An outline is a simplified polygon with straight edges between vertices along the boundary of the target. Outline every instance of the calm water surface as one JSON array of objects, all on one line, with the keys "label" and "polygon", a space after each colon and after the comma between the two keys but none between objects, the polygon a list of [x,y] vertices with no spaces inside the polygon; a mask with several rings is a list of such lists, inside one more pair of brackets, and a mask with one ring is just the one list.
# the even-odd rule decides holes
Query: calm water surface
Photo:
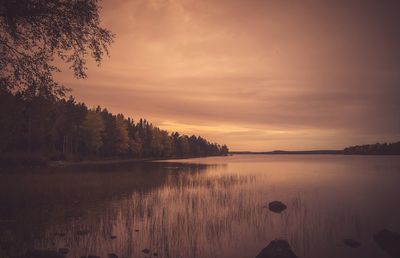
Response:
[{"label": "calm water surface", "polygon": [[[0,252],[0,257],[11,257],[32,249],[55,249],[66,247],[71,250],[67,257],[73,258],[93,254],[105,257],[111,252],[121,257],[149,257],[155,252],[161,257],[185,258],[238,257],[254,257],[273,239],[287,239],[293,250],[299,257],[310,258],[350,257],[381,258],[390,257],[375,244],[372,238],[374,233],[384,228],[400,232],[400,157],[307,155],[238,155],[233,156],[175,161],[73,168],[18,171],[20,172],[4,171],[0,175],[0,242],[3,248]],[[280,214],[273,213],[264,207],[269,201],[279,200],[287,204],[288,208]],[[344,238],[352,238],[362,243],[359,248],[349,248],[342,243]],[[146,255],[141,251],[146,248],[152,252]]]}]

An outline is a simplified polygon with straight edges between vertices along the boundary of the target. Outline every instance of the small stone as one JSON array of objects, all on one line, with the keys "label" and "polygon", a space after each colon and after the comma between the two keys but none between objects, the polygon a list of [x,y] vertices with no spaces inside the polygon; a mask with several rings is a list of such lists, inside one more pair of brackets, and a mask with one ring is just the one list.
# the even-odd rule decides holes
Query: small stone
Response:
[{"label": "small stone", "polygon": [[272,240],[268,245],[268,246],[261,250],[261,252],[255,257],[258,258],[297,258],[296,254],[291,250],[289,243],[285,240]]},{"label": "small stone", "polygon": [[141,251],[146,254],[150,253],[150,250],[146,248]]},{"label": "small stone", "polygon": [[111,235],[110,238],[112,239],[116,239],[117,237],[118,236]]},{"label": "small stone", "polygon": [[274,201],[269,203],[268,207],[272,212],[279,213],[286,209],[288,207],[285,204],[279,201]]},{"label": "small stone", "polygon": [[139,232],[139,229],[136,229],[133,231],[138,232]]},{"label": "small stone", "polygon": [[155,252],[154,251],[153,256],[158,256],[158,254],[159,253]]},{"label": "small stone", "polygon": [[344,244],[352,248],[356,248],[360,246],[361,244],[357,241],[353,239],[344,239]]}]

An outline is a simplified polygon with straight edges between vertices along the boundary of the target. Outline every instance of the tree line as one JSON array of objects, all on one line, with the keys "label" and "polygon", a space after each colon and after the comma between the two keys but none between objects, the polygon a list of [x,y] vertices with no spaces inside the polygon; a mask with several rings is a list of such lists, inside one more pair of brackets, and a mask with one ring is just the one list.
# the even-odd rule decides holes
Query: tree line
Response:
[{"label": "tree line", "polygon": [[380,143],[365,145],[358,145],[345,148],[343,151],[344,154],[348,154],[369,155],[400,155],[400,142],[395,142],[393,143]]},{"label": "tree line", "polygon": [[54,160],[66,159],[131,157],[183,157],[217,155],[224,155],[228,153],[227,145],[222,146],[195,135],[190,136],[167,132],[142,119],[137,122],[120,114],[115,115],[100,107],[90,109],[83,103],[77,103],[72,97],[64,98],[69,89],[55,81],[53,77],[54,73],[61,71],[54,63],[55,59],[65,62],[73,72],[76,78],[86,78],[87,60],[91,57],[98,65],[108,53],[108,49],[115,36],[110,30],[101,26],[100,11],[100,0],[81,0],[77,1],[55,0],[51,1],[41,0],[2,0],[0,4],[0,64],[0,163],[6,155],[40,154]]},{"label": "tree line", "polygon": [[131,118],[127,118],[122,114],[112,114],[105,107],[89,108],[83,103],[78,103],[73,97],[65,98],[56,98],[50,94],[37,94],[17,93],[13,94],[7,91],[0,91],[0,154],[12,153],[16,154],[39,153],[50,160],[71,160],[93,158],[161,158],[207,156],[226,155],[229,151],[227,146],[211,143],[202,137],[193,135],[189,136],[176,132],[170,133],[155,126],[143,118],[136,122]]}]

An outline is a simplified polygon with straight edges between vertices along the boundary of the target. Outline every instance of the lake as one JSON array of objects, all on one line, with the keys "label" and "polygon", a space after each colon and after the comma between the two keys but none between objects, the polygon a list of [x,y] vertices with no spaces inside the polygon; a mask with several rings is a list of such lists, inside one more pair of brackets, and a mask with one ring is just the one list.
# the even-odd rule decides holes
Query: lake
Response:
[{"label": "lake", "polygon": [[[373,241],[373,234],[382,229],[400,232],[400,156],[292,155],[235,155],[224,157],[216,157],[141,163],[102,165],[82,167],[31,169],[16,172],[4,170],[0,176],[0,257],[12,257],[33,249],[49,249],[68,248],[69,252],[66,257],[76,258],[91,254],[106,258],[111,252],[120,257],[138,257],[209,258],[214,257],[225,258],[254,257],[274,239],[287,239],[294,253],[303,258],[391,257]],[[280,213],[273,213],[266,206],[270,202],[278,199],[287,205],[287,209]],[[362,244],[357,248],[350,248],[342,242],[348,238],[356,240]],[[143,253],[143,249],[149,249],[149,254]]]}]

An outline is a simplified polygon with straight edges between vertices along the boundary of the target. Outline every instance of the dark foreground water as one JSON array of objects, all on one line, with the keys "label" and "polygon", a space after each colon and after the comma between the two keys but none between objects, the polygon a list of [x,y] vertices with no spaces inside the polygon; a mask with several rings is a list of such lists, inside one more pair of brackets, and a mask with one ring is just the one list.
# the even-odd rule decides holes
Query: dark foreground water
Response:
[{"label": "dark foreground water", "polygon": [[[180,161],[127,164],[94,167],[35,170],[27,170],[21,172],[3,171],[0,175],[0,257],[12,257],[33,249],[57,249],[63,247],[70,249],[67,257],[75,258],[92,254],[105,258],[112,252],[120,257],[151,257],[155,251],[158,257],[188,258],[201,257],[237,258],[254,257],[273,239],[287,239],[294,252],[300,257],[308,258],[389,257],[373,240],[373,234],[384,228],[400,232],[400,157],[306,155],[253,156],[239,155],[237,156],[196,159]],[[273,213],[264,207],[269,201],[279,200],[287,204],[288,208],[280,214]],[[351,238],[361,242],[361,247],[351,248],[343,243],[344,238]],[[142,253],[142,249],[150,249],[149,254]]]}]

